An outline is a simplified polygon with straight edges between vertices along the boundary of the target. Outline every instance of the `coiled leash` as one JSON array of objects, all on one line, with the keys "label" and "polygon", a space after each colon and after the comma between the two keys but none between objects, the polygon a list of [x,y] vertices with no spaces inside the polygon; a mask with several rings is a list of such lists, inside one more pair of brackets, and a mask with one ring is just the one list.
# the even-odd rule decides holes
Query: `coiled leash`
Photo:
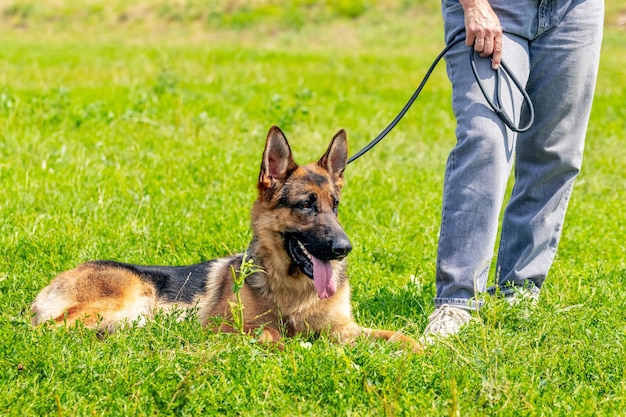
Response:
[{"label": "coiled leash", "polygon": [[[491,108],[495,113],[510,130],[518,133],[527,131],[532,125],[534,121],[534,107],[531,100],[522,84],[502,61],[496,72],[495,83],[495,91],[496,93],[495,102],[490,99],[477,71],[475,60],[475,53],[473,48],[469,48],[469,54],[470,64],[475,78],[484,97]],[[452,47],[465,40],[465,35],[454,40],[443,49],[435,59],[420,84],[411,97],[399,113],[384,130],[362,149],[348,159],[348,164],[359,158],[370,150],[382,140],[397,124],[407,112],[419,95],[433,71],[441,59]],[[521,127],[516,126],[503,107],[501,103],[501,79],[503,74],[509,78],[520,92],[529,109],[529,119],[525,126]]]}]

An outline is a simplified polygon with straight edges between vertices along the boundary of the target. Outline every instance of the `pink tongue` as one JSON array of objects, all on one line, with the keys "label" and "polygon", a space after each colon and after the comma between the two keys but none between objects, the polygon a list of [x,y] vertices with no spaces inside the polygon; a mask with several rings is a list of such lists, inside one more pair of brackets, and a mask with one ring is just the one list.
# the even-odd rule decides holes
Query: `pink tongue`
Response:
[{"label": "pink tongue", "polygon": [[333,295],[336,291],[336,282],[333,276],[333,270],[329,261],[323,261],[312,256],[311,257],[313,265],[314,285],[320,299],[324,299]]}]

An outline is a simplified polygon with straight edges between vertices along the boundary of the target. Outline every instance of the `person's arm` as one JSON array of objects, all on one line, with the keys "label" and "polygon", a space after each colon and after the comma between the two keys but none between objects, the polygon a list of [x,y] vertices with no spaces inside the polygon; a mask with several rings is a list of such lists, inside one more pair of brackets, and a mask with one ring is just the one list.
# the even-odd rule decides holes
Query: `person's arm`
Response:
[{"label": "person's arm", "polygon": [[466,34],[466,45],[473,46],[475,51],[483,57],[492,56],[492,66],[495,70],[500,65],[502,50],[502,28],[498,17],[495,13],[487,0],[459,0],[464,10],[464,18]]}]

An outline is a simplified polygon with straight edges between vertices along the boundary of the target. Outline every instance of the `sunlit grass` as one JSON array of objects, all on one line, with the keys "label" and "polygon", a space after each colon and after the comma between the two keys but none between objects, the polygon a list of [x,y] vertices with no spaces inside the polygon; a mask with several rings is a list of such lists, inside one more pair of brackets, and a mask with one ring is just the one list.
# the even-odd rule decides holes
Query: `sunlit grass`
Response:
[{"label": "sunlit grass", "polygon": [[[573,195],[559,253],[537,309],[530,315],[492,299],[480,313],[481,323],[420,356],[397,355],[397,346],[362,342],[343,347],[322,339],[298,338],[286,342],[284,351],[267,350],[246,337],[210,334],[191,320],[180,322],[163,315],[143,329],[127,329],[101,340],[87,329],[31,329],[27,305],[55,274],[91,258],[154,264],[188,264],[243,250],[250,239],[249,219],[265,136],[271,124],[284,128],[298,163],[319,159],[337,129],[346,128],[352,153],[373,138],[403,106],[437,52],[443,47],[438,2],[392,4],[387,2],[259,2],[260,10],[245,2],[93,2],[86,7],[78,2],[12,2],[1,6],[0,62],[0,415],[359,415],[617,415],[626,408],[624,245],[626,218],[623,208],[626,157],[622,144],[626,128],[623,30],[613,25],[617,11],[611,8],[595,105],[589,129],[585,165]],[[376,149],[347,168],[340,217],[355,247],[349,258],[355,316],[363,325],[397,329],[419,338],[431,310],[444,159],[455,140],[448,81],[441,66],[405,119]]]}]

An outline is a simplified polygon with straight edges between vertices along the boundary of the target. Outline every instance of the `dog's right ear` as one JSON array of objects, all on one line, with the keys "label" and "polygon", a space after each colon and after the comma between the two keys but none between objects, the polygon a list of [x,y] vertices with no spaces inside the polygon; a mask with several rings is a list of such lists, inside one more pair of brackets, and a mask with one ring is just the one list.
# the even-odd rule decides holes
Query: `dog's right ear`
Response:
[{"label": "dog's right ear", "polygon": [[259,178],[258,187],[262,190],[266,190],[272,187],[277,182],[284,181],[291,172],[297,168],[297,164],[294,161],[290,147],[284,134],[277,126],[272,126],[268,132]]}]

